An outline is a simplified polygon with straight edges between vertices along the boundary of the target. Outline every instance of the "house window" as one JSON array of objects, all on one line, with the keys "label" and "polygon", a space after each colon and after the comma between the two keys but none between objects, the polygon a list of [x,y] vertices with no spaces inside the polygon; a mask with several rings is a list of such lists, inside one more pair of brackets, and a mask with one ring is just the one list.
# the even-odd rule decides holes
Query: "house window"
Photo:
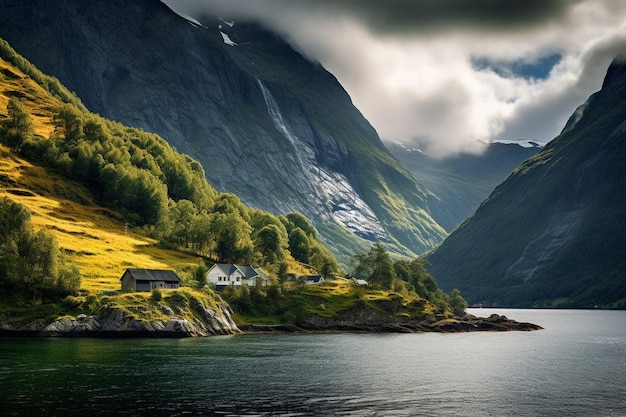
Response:
[{"label": "house window", "polygon": [[238,283],[240,281],[240,277],[237,277],[236,280]]}]

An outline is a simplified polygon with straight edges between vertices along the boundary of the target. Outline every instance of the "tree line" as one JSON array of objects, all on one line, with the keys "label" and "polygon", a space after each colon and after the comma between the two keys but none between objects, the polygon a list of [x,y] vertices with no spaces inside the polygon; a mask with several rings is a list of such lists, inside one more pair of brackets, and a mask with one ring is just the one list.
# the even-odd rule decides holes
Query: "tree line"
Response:
[{"label": "tree line", "polygon": [[438,306],[441,311],[446,311],[448,306],[454,310],[465,310],[468,305],[461,295],[459,289],[453,289],[450,295],[444,293],[438,286],[435,279],[426,271],[426,261],[421,258],[410,260],[405,258],[394,261],[384,247],[380,244],[375,244],[368,253],[354,255],[352,262],[352,273],[354,277],[366,280],[370,285],[397,292],[414,293]]},{"label": "tree line", "polygon": [[8,294],[21,293],[35,300],[49,296],[62,296],[75,293],[80,289],[81,277],[77,267],[64,263],[54,235],[43,230],[35,231],[31,221],[31,213],[22,205],[5,197],[0,200],[0,293]]}]

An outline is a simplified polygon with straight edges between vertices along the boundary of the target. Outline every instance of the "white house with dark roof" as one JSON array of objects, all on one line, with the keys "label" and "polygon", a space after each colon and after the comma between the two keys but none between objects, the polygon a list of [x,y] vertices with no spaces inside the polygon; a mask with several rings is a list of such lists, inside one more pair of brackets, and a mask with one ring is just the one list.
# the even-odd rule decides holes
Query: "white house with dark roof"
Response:
[{"label": "white house with dark roof", "polygon": [[148,269],[128,268],[124,273],[120,279],[121,283],[121,289],[131,291],[150,291],[153,289],[178,289],[180,286],[180,279],[174,271],[168,270],[156,270]]},{"label": "white house with dark roof", "polygon": [[306,276],[305,284],[308,285],[320,285],[324,283],[325,281],[324,277],[321,275],[309,275],[311,276]]},{"label": "white house with dark roof", "polygon": [[255,267],[248,265],[243,265],[216,263],[209,270],[206,275],[207,283],[213,286],[217,289],[222,289],[231,286],[243,286],[241,285],[253,286],[258,284],[262,286],[267,286],[270,279],[261,268]]}]

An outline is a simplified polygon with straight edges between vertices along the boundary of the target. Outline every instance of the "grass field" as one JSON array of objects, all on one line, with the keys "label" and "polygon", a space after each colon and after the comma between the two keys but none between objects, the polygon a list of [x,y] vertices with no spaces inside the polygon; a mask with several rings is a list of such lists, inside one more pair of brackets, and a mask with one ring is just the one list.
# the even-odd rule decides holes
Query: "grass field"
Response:
[{"label": "grass field", "polygon": [[34,133],[47,138],[54,130],[54,125],[52,122],[52,115],[63,105],[60,101],[51,95],[35,82],[15,67],[0,58],[0,120],[7,117],[7,105],[10,97],[17,97],[28,109],[34,125]]},{"label": "grass field", "polygon": [[[126,230],[123,221],[119,215],[93,203],[79,204],[75,200],[89,201],[89,195],[77,185],[68,183],[47,173],[44,169],[35,166],[17,157],[5,147],[0,146],[0,197],[7,197],[26,206],[32,212],[32,221],[35,227],[49,230],[56,236],[59,246],[68,255],[66,260],[78,266],[83,277],[82,288],[91,291],[101,291],[107,289],[120,289],[119,279],[126,268],[131,267],[181,270],[191,265],[197,265],[198,259],[192,256],[178,252],[161,249],[155,246],[155,242]],[[72,196],[71,200],[63,195]]]},{"label": "grass field", "polygon": [[[60,247],[66,255],[66,261],[78,266],[83,277],[82,288],[92,292],[120,288],[119,279],[127,267],[182,270],[199,262],[197,258],[180,252],[164,250],[155,246],[156,242],[126,230],[124,221],[120,215],[98,205],[93,202],[89,193],[79,185],[49,173],[41,167],[32,164],[18,157],[8,148],[0,145],[0,197],[7,197],[26,206],[32,212],[32,222],[37,229],[49,230],[54,234]],[[7,118],[7,105],[10,97],[18,97],[30,114],[33,121],[35,134],[47,138],[54,131],[53,116],[63,104],[14,66],[0,59],[0,120]]]}]

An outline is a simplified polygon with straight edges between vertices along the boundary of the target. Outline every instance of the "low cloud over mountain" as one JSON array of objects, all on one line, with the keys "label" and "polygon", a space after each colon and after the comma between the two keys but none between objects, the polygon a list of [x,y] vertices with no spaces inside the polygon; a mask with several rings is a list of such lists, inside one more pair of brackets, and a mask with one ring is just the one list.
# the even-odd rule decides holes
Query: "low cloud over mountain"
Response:
[{"label": "low cloud over mountain", "polygon": [[[303,53],[320,61],[347,89],[355,104],[374,126],[384,140],[397,141],[420,147],[431,155],[441,157],[463,152],[477,153],[483,151],[485,141],[496,139],[530,139],[545,143],[556,136],[573,110],[590,94],[600,88],[603,73],[614,56],[626,46],[625,30],[626,3],[618,0],[473,1],[449,0],[436,2],[399,0],[388,2],[345,0],[337,1],[236,0],[166,0],[167,4],[179,12],[199,16],[207,10],[240,19],[254,19],[283,34]],[[544,65],[541,71],[528,70],[539,65]]]}]

